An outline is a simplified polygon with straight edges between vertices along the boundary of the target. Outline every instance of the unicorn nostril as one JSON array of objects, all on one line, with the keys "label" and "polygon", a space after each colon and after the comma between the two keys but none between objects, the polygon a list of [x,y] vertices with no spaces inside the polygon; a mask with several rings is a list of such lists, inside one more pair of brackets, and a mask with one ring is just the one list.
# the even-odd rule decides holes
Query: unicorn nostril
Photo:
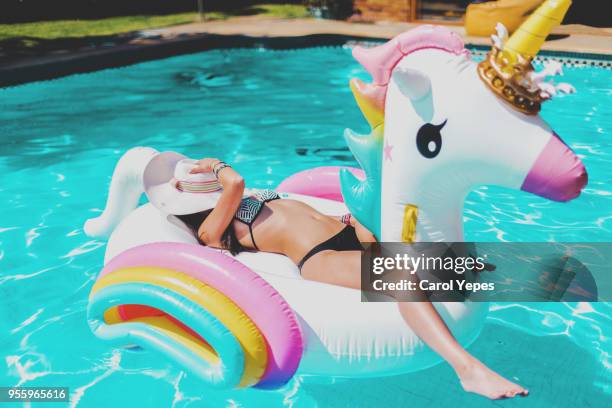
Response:
[{"label": "unicorn nostril", "polygon": [[581,188],[585,187],[588,183],[588,174],[584,166],[582,166],[582,170],[579,177],[580,179],[581,184]]},{"label": "unicorn nostril", "polygon": [[576,178],[575,185],[575,190],[568,189],[568,193],[558,201],[568,201],[577,198],[581,193],[581,192],[588,182],[588,174],[581,162],[579,166],[580,172]]},{"label": "unicorn nostril", "polygon": [[580,160],[574,153],[559,137],[555,135],[557,137],[552,137],[535,162],[524,181],[521,189],[555,201],[569,201],[579,196],[581,191],[586,185],[588,181],[588,175],[584,166]]}]

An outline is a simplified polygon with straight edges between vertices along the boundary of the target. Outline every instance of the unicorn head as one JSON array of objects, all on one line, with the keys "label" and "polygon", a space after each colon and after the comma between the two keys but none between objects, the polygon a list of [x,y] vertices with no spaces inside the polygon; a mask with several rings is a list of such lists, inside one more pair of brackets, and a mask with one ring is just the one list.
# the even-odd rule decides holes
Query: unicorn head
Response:
[{"label": "unicorn head", "polygon": [[[537,51],[524,55],[516,51],[530,36],[520,29],[509,40],[500,25],[493,50],[486,61],[503,62],[499,72],[491,72],[485,61],[479,65],[472,61],[459,36],[442,27],[423,26],[402,34],[380,46],[370,49],[354,48],[353,55],[371,75],[374,81],[367,85],[354,78],[350,83],[357,102],[372,129],[371,134],[363,136],[347,130],[344,138],[366,174],[365,180],[359,180],[347,171],[341,173],[342,192],[349,210],[383,241],[463,241],[462,218],[464,198],[476,185],[489,184],[524,190],[555,201],[566,201],[577,197],[588,180],[585,168],[579,159],[538,115],[539,104],[551,98],[557,90],[572,91],[568,85],[556,86],[543,80],[546,75],[558,73],[558,68],[552,66],[537,74],[531,69],[531,60]],[[532,18],[550,18],[551,3],[555,12],[570,0],[547,0]],[[547,30],[540,30],[536,37],[545,39]],[[537,15],[543,8],[548,16]],[[531,28],[539,25],[528,19]],[[503,44],[513,45],[506,49]]]}]

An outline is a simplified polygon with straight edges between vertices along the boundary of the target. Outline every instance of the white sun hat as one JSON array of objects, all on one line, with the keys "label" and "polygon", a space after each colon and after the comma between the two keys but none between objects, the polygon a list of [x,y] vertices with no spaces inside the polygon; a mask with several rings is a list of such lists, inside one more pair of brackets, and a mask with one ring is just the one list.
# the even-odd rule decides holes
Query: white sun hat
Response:
[{"label": "white sun hat", "polygon": [[161,211],[167,214],[178,215],[192,214],[214,208],[220,197],[222,191],[222,187],[212,172],[193,174],[189,173],[197,164],[197,160],[190,159],[185,156],[175,152],[161,152],[148,162],[143,174],[143,181],[145,193],[152,204]]}]

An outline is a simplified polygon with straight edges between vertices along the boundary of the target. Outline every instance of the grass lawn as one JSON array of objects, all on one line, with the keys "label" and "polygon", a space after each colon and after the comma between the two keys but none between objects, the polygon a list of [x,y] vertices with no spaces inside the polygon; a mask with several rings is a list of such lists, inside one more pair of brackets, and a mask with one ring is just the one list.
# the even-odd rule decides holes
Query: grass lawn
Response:
[{"label": "grass lawn", "polygon": [[251,11],[255,12],[259,15],[266,16],[281,18],[301,18],[310,17],[309,13],[305,6],[300,4],[261,4],[253,6],[246,10],[247,12]]},{"label": "grass lawn", "polygon": [[[117,17],[95,20],[66,20],[11,24],[0,24],[0,40],[22,37],[50,40],[62,38],[76,38],[113,35],[133,31],[164,27],[197,21],[197,13],[180,13],[162,16],[133,16]],[[213,12],[205,13],[205,19],[210,20],[223,19],[238,15],[256,15],[281,18],[289,18],[308,17],[308,12],[304,6],[292,4],[259,4],[247,8],[231,12]]]},{"label": "grass lawn", "polygon": [[70,38],[92,36],[103,36],[117,34],[132,31],[187,23],[195,21],[196,13],[182,13],[164,16],[135,16],[117,17],[95,20],[64,20],[11,24],[0,24],[0,40],[17,37],[29,37],[45,39]]}]

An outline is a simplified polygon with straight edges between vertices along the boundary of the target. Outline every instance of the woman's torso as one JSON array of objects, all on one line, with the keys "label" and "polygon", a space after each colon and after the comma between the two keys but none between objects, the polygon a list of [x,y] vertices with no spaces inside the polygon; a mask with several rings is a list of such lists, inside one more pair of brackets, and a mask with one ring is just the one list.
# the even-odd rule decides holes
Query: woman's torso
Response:
[{"label": "woman's torso", "polygon": [[310,206],[297,200],[287,199],[278,199],[266,203],[252,223],[250,232],[248,225],[235,219],[233,225],[237,238],[242,246],[249,249],[255,249],[251,236],[251,231],[257,247],[260,251],[280,253],[287,256],[297,263],[315,246],[341,231],[345,227],[342,223],[319,212]]}]

